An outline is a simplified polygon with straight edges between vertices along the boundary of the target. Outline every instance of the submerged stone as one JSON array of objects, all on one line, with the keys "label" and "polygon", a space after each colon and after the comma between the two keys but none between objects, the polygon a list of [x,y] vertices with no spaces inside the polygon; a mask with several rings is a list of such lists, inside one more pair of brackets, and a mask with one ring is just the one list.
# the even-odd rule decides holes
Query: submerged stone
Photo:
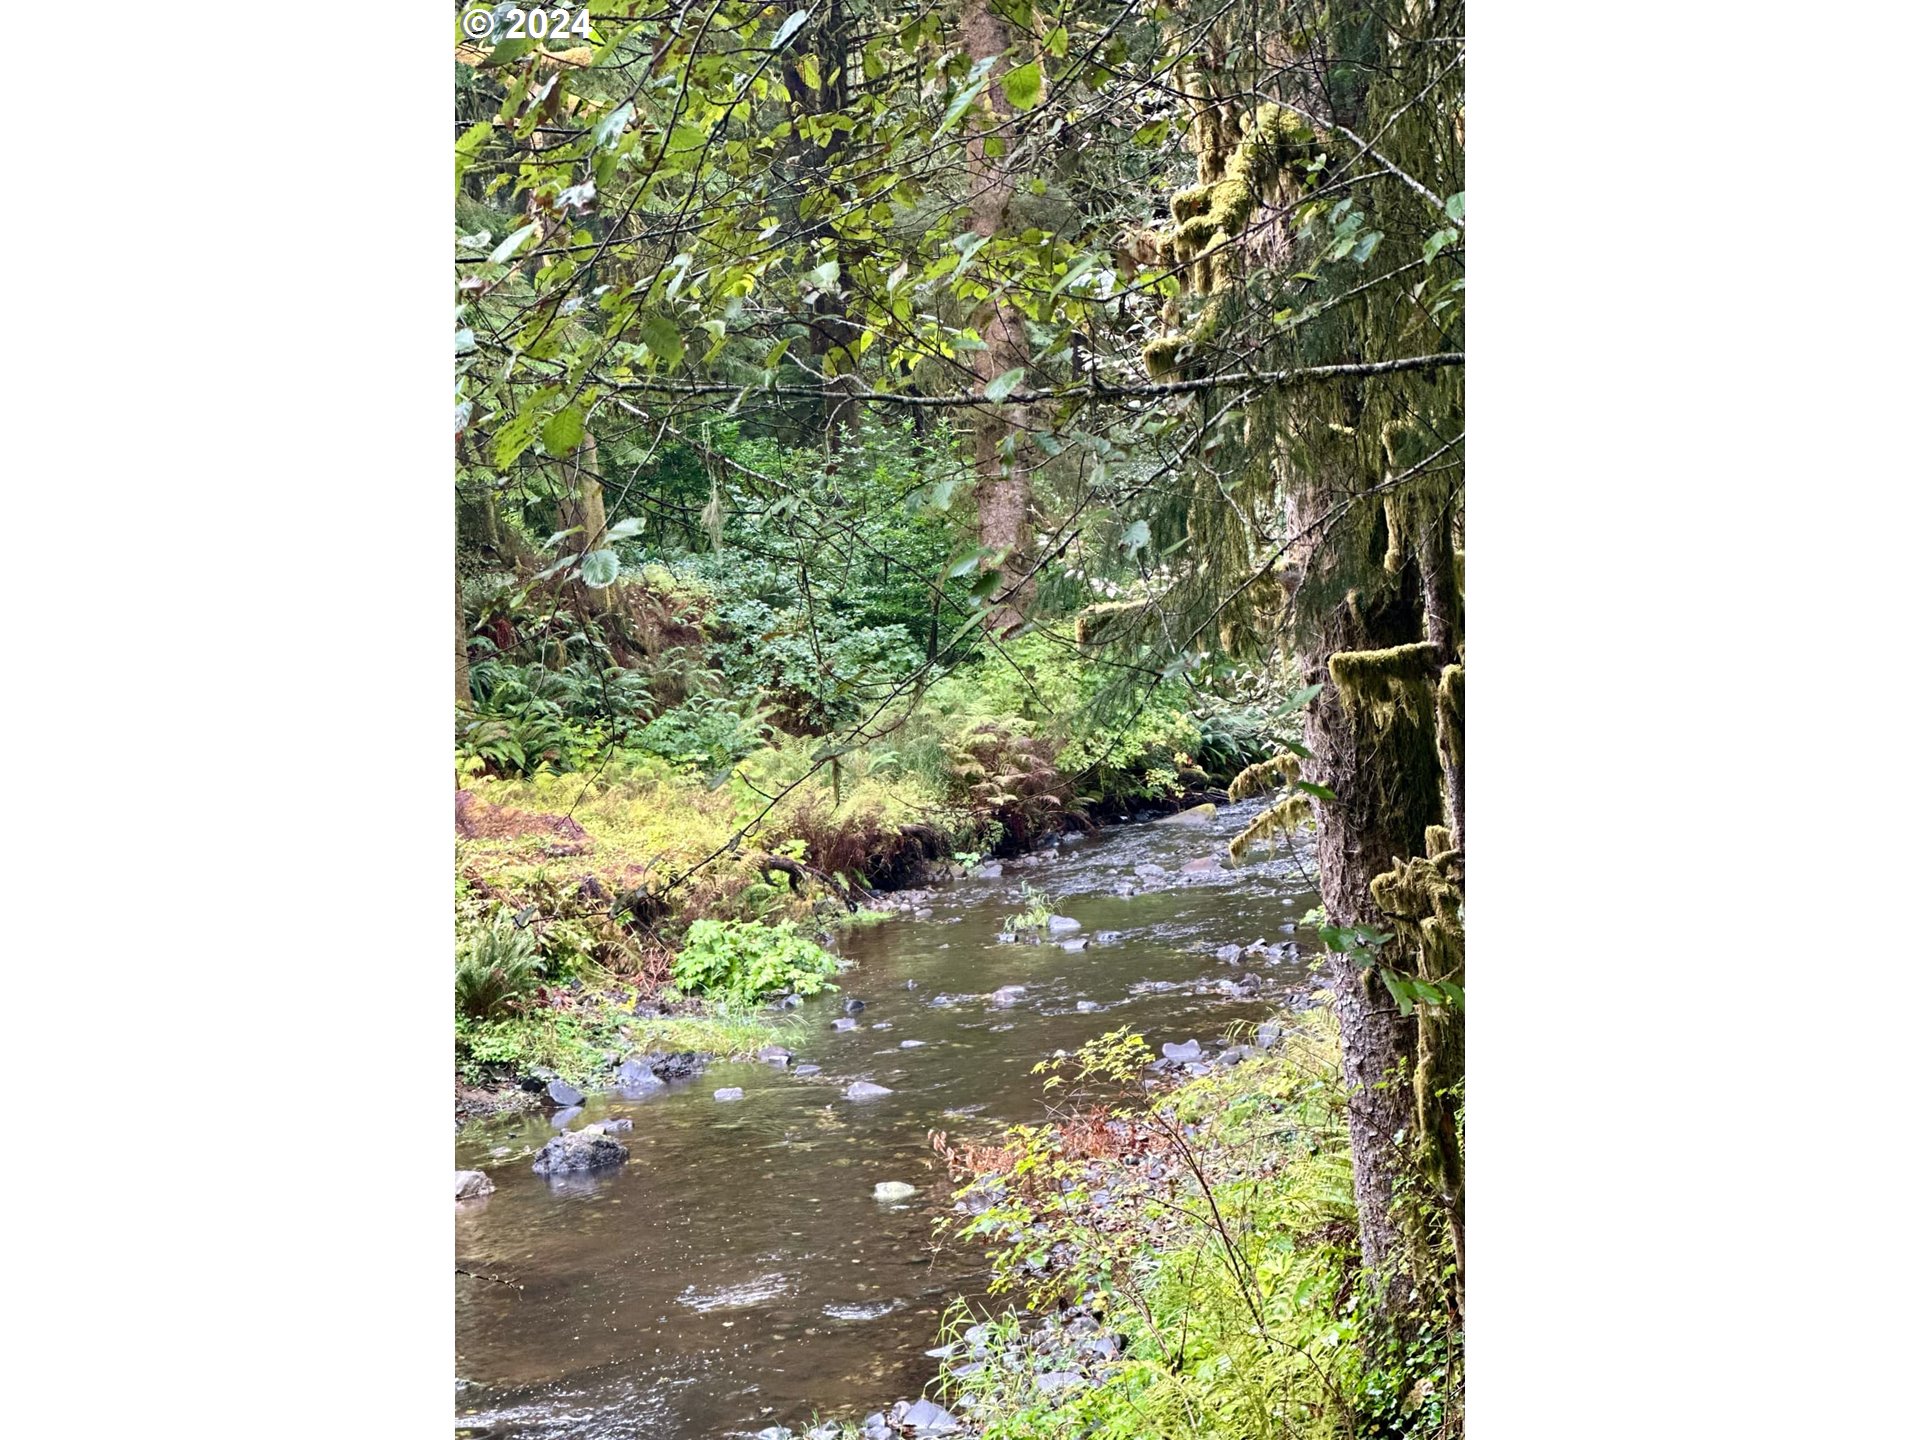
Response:
[{"label": "submerged stone", "polygon": [[858,1028],[857,1022],[850,1018],[837,1018],[832,1023],[831,1029],[841,1032],[854,1030]]},{"label": "submerged stone", "polygon": [[713,1098],[719,1102],[729,1102],[744,1099],[744,1090],[740,1087],[724,1087],[713,1091]]},{"label": "submerged stone", "polygon": [[1068,916],[1054,915],[1048,918],[1048,928],[1050,932],[1057,934],[1069,933],[1080,929],[1081,925],[1079,921]]},{"label": "submerged stone", "polygon": [[556,1129],[564,1129],[582,1114],[583,1107],[576,1104],[554,1113],[550,1120],[552,1127]]},{"label": "submerged stone", "polygon": [[866,1081],[856,1081],[843,1092],[846,1099],[854,1101],[862,1101],[876,1099],[894,1093],[890,1088]]},{"label": "submerged stone", "polygon": [[890,1181],[877,1184],[873,1192],[875,1200],[889,1202],[904,1200],[917,1193],[916,1187],[903,1182]]},{"label": "submerged stone", "polygon": [[546,1091],[549,1098],[557,1105],[563,1107],[578,1106],[584,1098],[581,1091],[563,1081],[556,1079],[547,1084]]},{"label": "submerged stone", "polygon": [[481,1197],[492,1193],[495,1188],[494,1182],[483,1171],[456,1171],[456,1200],[464,1200]]}]

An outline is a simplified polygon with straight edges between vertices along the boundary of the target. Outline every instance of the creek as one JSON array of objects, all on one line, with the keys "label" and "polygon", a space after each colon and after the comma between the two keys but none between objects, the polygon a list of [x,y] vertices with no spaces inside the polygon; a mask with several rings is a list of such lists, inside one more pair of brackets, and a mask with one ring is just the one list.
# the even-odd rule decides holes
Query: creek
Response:
[{"label": "creek", "polygon": [[[554,1132],[540,1111],[473,1122],[456,1135],[456,1164],[489,1173],[495,1192],[457,1207],[456,1354],[456,1434],[494,1439],[698,1440],[861,1415],[917,1395],[936,1372],[941,1316],[954,1301],[984,1296],[985,1262],[970,1242],[931,1246],[933,1219],[952,1210],[952,1189],[929,1147],[929,1131],[980,1141],[1048,1113],[1036,1062],[1128,1024],[1152,1044],[1241,1039],[1306,979],[1316,945],[1294,928],[1316,899],[1300,859],[1289,854],[1226,868],[1226,842],[1260,807],[1224,805],[1212,820],[1123,825],[931,891],[922,914],[849,934],[839,948],[856,966],[784,1022],[792,1064],[718,1063],[645,1099],[595,1094],[571,1125],[629,1117],[630,1163],[592,1176],[545,1179],[531,1173],[531,1155]],[[1081,927],[1037,944],[1003,942],[1003,921],[1025,907],[1024,882]],[[1220,949],[1295,941],[1305,957],[1225,959]],[[856,1103],[841,1093],[859,1079],[893,1092]],[[904,1201],[874,1198],[883,1181],[916,1187]],[[851,998],[865,1001],[850,1030],[831,1028]],[[740,1087],[741,1100],[715,1101],[722,1087]]]}]

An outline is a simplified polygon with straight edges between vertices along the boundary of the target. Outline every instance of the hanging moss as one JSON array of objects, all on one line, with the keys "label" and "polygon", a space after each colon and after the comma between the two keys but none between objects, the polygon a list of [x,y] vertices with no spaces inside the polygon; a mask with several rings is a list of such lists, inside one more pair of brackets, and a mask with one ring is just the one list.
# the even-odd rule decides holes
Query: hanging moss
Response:
[{"label": "hanging moss", "polygon": [[1300,759],[1291,752],[1283,751],[1270,759],[1247,767],[1237,774],[1230,784],[1228,794],[1230,802],[1237,802],[1297,781],[1300,774]]},{"label": "hanging moss", "polygon": [[1311,801],[1305,793],[1294,793],[1262,811],[1249,825],[1229,842],[1228,850],[1230,859],[1235,862],[1243,861],[1252,844],[1298,828],[1312,818]]},{"label": "hanging moss", "polygon": [[1433,731],[1434,697],[1434,672],[1439,659],[1439,648],[1430,641],[1418,641],[1381,650],[1336,652],[1328,658],[1329,673],[1348,712],[1367,715],[1376,729],[1389,729],[1400,715],[1415,721],[1429,741]]},{"label": "hanging moss", "polygon": [[1147,600],[1133,600],[1100,603],[1088,607],[1077,616],[1075,623],[1075,637],[1078,645],[1087,648],[1109,643],[1122,637],[1133,628],[1127,622],[1146,613],[1150,606]]},{"label": "hanging moss", "polygon": [[[1412,972],[1427,986],[1465,986],[1463,895],[1459,851],[1445,850],[1435,859],[1396,860],[1392,869],[1373,878],[1369,891],[1393,930],[1401,957],[1413,959]],[[1457,1193],[1463,1183],[1463,1163],[1452,1095],[1463,1079],[1463,1036],[1461,1011],[1454,1004],[1423,1002],[1416,1006],[1417,1044],[1413,1081],[1416,1161],[1430,1179],[1448,1193]],[[1435,844],[1435,832],[1445,835],[1444,827],[1429,827],[1428,846]]]},{"label": "hanging moss", "polygon": [[1446,666],[1441,673],[1437,690],[1438,706],[1438,744],[1444,762],[1450,767],[1460,767],[1464,761],[1464,666],[1460,664]]},{"label": "hanging moss", "polygon": [[1425,834],[1425,843],[1427,858],[1434,860],[1453,849],[1452,831],[1447,827],[1440,825],[1432,825],[1427,827]]}]

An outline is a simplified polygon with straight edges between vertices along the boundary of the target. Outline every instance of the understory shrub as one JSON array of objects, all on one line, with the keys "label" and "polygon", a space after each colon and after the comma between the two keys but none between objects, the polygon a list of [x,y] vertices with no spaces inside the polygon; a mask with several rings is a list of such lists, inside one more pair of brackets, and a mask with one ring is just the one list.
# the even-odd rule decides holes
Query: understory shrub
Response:
[{"label": "understory shrub", "polygon": [[455,994],[457,1014],[482,1021],[498,1017],[528,997],[542,981],[542,967],[534,936],[503,916],[461,938],[456,947]]},{"label": "understory shrub", "polygon": [[772,927],[758,922],[731,922],[702,919],[689,926],[684,944],[671,966],[672,980],[680,989],[738,1007],[750,1006],[767,995],[782,992],[811,995],[832,987],[827,979],[838,971],[838,962],[818,945],[797,935],[791,922]]}]

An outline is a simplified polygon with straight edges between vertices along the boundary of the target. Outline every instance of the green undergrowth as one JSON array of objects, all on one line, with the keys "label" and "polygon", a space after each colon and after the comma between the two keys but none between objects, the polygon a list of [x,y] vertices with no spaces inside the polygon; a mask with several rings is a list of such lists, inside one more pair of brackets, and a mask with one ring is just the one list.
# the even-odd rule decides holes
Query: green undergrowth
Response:
[{"label": "green undergrowth", "polygon": [[1095,1043],[1070,1060],[1043,1063],[1057,1089],[1078,1085],[1083,1108],[1051,1126],[1014,1128],[999,1145],[966,1147],[951,1158],[975,1178],[962,1194],[979,1213],[946,1223],[989,1249],[993,1274],[988,1303],[957,1306],[948,1316],[948,1338],[963,1342],[943,1373],[946,1400],[991,1440],[1100,1436],[1183,1440],[1220,1437],[1451,1436],[1459,1434],[1459,1333],[1443,1307],[1444,1278],[1414,1297],[1395,1326],[1382,1325],[1359,1261],[1337,1041],[1325,1010],[1299,1016],[1280,1048],[1154,1094],[1133,1080],[1152,1053],[1125,1030]]}]

